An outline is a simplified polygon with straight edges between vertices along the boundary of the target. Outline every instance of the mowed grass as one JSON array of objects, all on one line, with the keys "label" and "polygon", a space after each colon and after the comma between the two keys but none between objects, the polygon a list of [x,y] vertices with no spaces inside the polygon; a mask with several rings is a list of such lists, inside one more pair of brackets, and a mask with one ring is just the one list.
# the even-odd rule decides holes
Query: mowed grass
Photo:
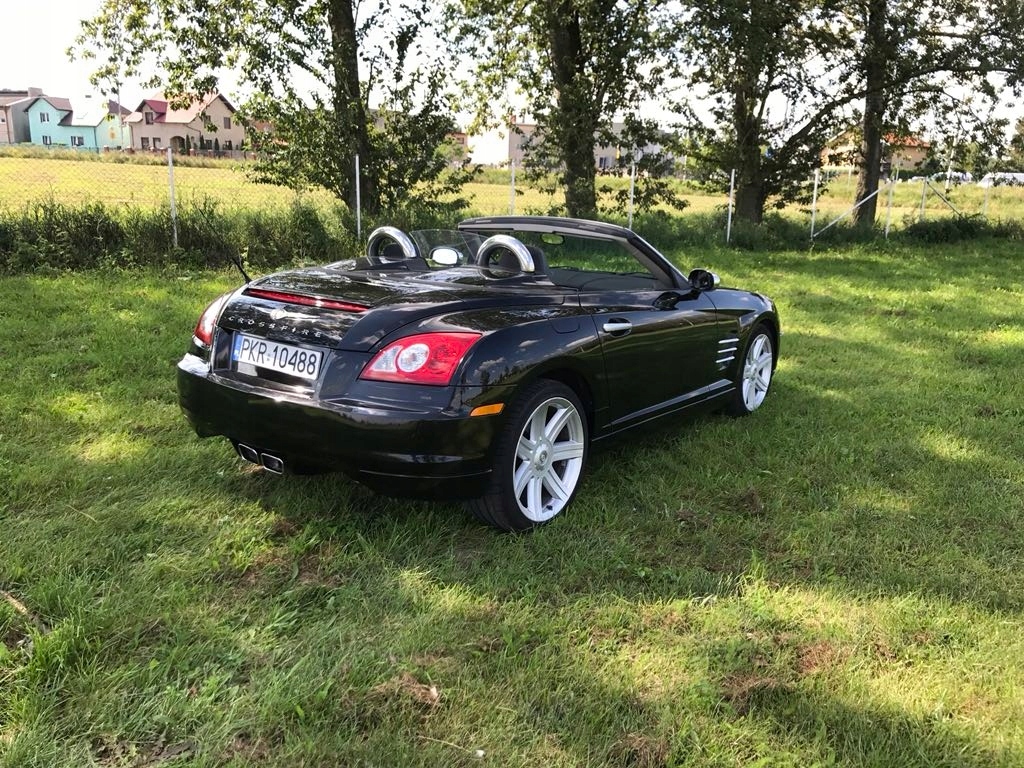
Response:
[{"label": "mowed grass", "polygon": [[[61,159],[0,156],[0,207],[20,207],[29,202],[51,199],[68,204],[98,202],[116,206],[160,207],[169,204],[169,180],[166,166],[100,161],[89,162]],[[281,186],[253,183],[245,172],[245,165],[223,162],[214,167],[176,167],[174,171],[176,196],[179,203],[209,200],[227,208],[282,208],[295,200],[298,193]],[[925,190],[925,218],[949,218],[956,214],[935,192],[943,193],[955,209],[966,215],[984,214],[993,219],[1024,219],[1024,187],[998,187],[987,191],[972,184],[953,186],[947,195],[941,182],[933,182],[934,189]],[[552,211],[564,204],[561,193],[547,194],[529,186],[520,177],[513,200],[509,183],[479,182],[468,183],[461,191],[475,213],[486,215]],[[888,214],[895,228],[920,218],[922,183],[901,181],[894,191],[891,213],[887,213],[888,191],[881,192],[878,204],[878,225],[884,226]],[[849,209],[854,198],[856,179],[842,174],[823,186],[818,206],[817,230]],[[690,185],[678,185],[688,213],[704,214],[727,207],[728,196]],[[328,208],[336,201],[324,190],[302,191],[302,199]],[[628,179],[609,176],[598,178],[598,185],[628,190]],[[810,205],[787,207],[785,215],[810,221]]]},{"label": "mowed grass", "polygon": [[[1023,262],[1014,243],[988,242],[917,250],[898,246],[749,255],[720,250],[671,251],[680,264],[718,269],[726,282],[764,291],[777,299],[785,327],[777,379],[764,407],[748,419],[701,418],[642,433],[597,454],[574,507],[563,517],[528,536],[500,535],[471,521],[456,505],[397,502],[374,496],[341,477],[278,477],[244,466],[224,441],[195,439],[175,405],[174,370],[201,307],[237,281],[230,273],[138,272],[0,279],[0,378],[0,766],[470,766],[1018,766],[1024,764],[1024,397]],[[639,375],[671,375],[683,361],[665,360]]]}]

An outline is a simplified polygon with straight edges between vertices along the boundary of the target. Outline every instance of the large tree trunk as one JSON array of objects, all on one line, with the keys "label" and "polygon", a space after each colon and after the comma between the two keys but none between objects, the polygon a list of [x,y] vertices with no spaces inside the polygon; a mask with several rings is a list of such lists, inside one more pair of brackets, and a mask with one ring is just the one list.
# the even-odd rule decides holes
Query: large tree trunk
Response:
[{"label": "large tree trunk", "polygon": [[557,5],[550,35],[551,55],[560,118],[551,135],[558,148],[559,158],[562,164],[566,206],[569,217],[594,218],[597,213],[595,151],[598,105],[593,105],[591,94],[586,93],[587,83],[582,74],[583,53],[579,17],[571,2],[564,0]]},{"label": "large tree trunk", "polygon": [[733,95],[733,124],[736,140],[736,191],[735,214],[737,219],[756,224],[762,223],[766,196],[766,188],[763,176],[762,161],[762,152],[760,144],[761,123],[759,115],[754,111],[757,103],[754,93],[754,83],[750,80],[738,82]]},{"label": "large tree trunk", "polygon": [[756,182],[746,182],[738,185],[736,190],[735,215],[737,219],[756,224],[762,223],[766,198],[763,184]]},{"label": "large tree trunk", "polygon": [[333,91],[334,139],[341,146],[350,146],[352,150],[351,166],[335,169],[339,182],[338,186],[351,210],[356,210],[356,192],[354,172],[354,156],[358,155],[360,159],[361,198],[360,203],[363,212],[371,215],[379,212],[380,200],[374,167],[375,162],[369,137],[367,113],[362,97],[358,71],[358,50],[352,0],[329,0],[328,13],[332,47]]},{"label": "large tree trunk", "polygon": [[856,202],[867,200],[853,213],[856,227],[868,229],[874,226],[878,199],[877,195],[866,200],[878,190],[881,173],[883,128],[885,105],[885,77],[887,62],[886,20],[887,0],[869,0],[863,65],[866,93],[862,129],[862,140]]}]

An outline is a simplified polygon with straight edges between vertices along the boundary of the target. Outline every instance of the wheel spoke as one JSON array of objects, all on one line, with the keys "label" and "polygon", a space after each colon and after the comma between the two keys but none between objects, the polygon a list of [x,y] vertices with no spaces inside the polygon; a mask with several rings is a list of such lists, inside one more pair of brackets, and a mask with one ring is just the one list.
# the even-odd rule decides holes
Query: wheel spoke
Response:
[{"label": "wheel spoke", "polygon": [[536,447],[534,442],[523,435],[520,439],[517,445],[517,458],[521,459],[524,461],[529,462]]},{"label": "wheel spoke", "polygon": [[571,417],[575,413],[572,409],[564,407],[560,407],[555,413],[553,417],[548,421],[545,427],[544,432],[548,439],[554,442]]},{"label": "wheel spoke", "polygon": [[534,477],[530,479],[527,488],[527,508],[533,515],[539,515],[542,510],[542,490],[543,482],[542,478]]},{"label": "wheel spoke", "polygon": [[516,469],[513,478],[513,487],[516,498],[520,499],[528,481],[531,475],[531,464],[527,461],[523,461]]},{"label": "wheel spoke", "polygon": [[752,361],[758,359],[761,355],[763,351],[765,340],[765,336],[758,336],[751,347],[750,352],[747,359]]},{"label": "wheel spoke", "polygon": [[557,442],[553,447],[551,457],[551,461],[561,461],[582,458],[584,451],[583,442],[569,441]]},{"label": "wheel spoke", "polygon": [[543,483],[548,489],[551,494],[557,501],[562,502],[566,501],[570,495],[570,491],[566,488],[558,474],[551,468],[543,475]]},{"label": "wheel spoke", "polygon": [[544,436],[545,432],[546,414],[547,408],[541,406],[532,416],[530,424],[530,440],[534,445]]},{"label": "wheel spoke", "polygon": [[767,391],[769,386],[770,378],[764,371],[759,371],[757,375],[756,380],[758,385],[762,390]]},{"label": "wheel spoke", "polygon": [[772,355],[770,352],[766,352],[756,358],[755,365],[759,368],[770,367],[772,362]]}]

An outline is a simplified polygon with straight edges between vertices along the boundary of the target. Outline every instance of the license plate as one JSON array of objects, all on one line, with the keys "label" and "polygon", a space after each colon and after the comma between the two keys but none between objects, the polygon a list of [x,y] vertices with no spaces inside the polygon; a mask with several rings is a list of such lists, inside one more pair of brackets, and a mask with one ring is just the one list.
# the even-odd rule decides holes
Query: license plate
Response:
[{"label": "license plate", "polygon": [[244,365],[271,370],[306,379],[316,379],[319,374],[323,358],[323,351],[312,350],[237,333],[234,338],[232,350],[232,360],[236,362],[241,370]]}]

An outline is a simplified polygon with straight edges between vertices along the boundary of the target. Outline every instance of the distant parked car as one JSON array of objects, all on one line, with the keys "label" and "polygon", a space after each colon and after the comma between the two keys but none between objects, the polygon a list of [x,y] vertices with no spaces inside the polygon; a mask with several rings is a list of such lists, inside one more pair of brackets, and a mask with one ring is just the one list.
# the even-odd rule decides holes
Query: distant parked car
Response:
[{"label": "distant parked car", "polygon": [[998,186],[1024,186],[1024,173],[1018,172],[991,172],[985,174],[978,183],[979,187],[986,188]]},{"label": "distant parked car", "polygon": [[381,493],[419,498],[464,499],[478,519],[505,530],[521,530],[545,523],[563,511],[577,494],[591,443],[680,412],[719,409],[741,417],[759,408],[768,393],[779,350],[779,321],[773,302],[758,293],[718,287],[718,277],[700,268],[685,275],[635,232],[612,224],[550,217],[497,217],[466,220],[455,230],[402,231],[384,226],[370,235],[366,255],[356,260],[282,272],[250,282],[216,299],[202,314],[177,372],[180,405],[199,436],[226,435],[242,458],[272,471],[340,470]]}]

